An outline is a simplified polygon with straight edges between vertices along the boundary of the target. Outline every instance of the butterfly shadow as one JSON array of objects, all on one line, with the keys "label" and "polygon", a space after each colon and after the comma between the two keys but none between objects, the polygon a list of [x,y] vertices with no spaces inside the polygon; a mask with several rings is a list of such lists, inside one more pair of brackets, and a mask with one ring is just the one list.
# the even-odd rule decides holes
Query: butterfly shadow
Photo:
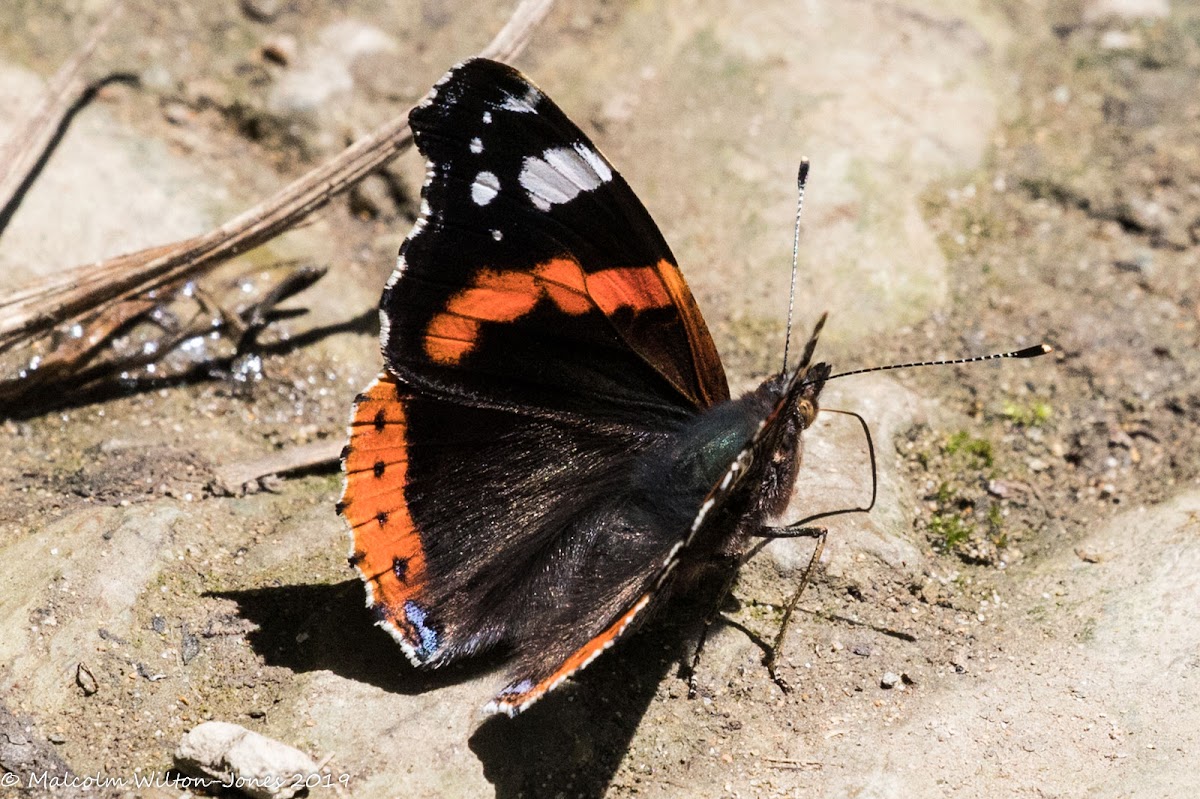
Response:
[{"label": "butterfly shadow", "polygon": [[536,796],[566,796],[596,799],[605,795],[649,707],[661,687],[675,680],[679,702],[685,702],[687,687],[680,673],[681,658],[692,650],[697,630],[694,626],[673,624],[670,619],[696,619],[696,610],[676,611],[675,604],[632,636],[628,638],[517,717],[494,716],[479,725],[468,744],[483,765],[485,777],[493,784],[497,799]]},{"label": "butterfly shadow", "polygon": [[391,636],[373,622],[363,603],[363,586],[360,580],[353,579],[334,584],[285,585],[230,591],[208,592],[205,596],[227,599],[237,603],[239,617],[256,625],[256,629],[247,634],[248,643],[267,665],[284,667],[295,672],[326,670],[350,680],[369,684],[392,693],[415,695],[472,679],[496,668],[499,660],[492,658],[477,658],[428,672],[409,667]]},{"label": "butterfly shadow", "polygon": [[[687,687],[679,675],[679,665],[695,636],[695,630],[670,623],[671,618],[696,618],[696,611],[666,612],[517,717],[489,716],[475,730],[468,741],[498,799],[526,796],[566,796],[598,799],[606,793],[651,702],[664,681],[677,680],[681,703]],[[495,670],[503,663],[499,657],[479,657],[428,672],[408,667],[398,655],[397,645],[363,607],[362,581],[354,579],[335,584],[285,585],[240,590],[208,592],[206,596],[232,600],[238,606],[238,616],[257,627],[247,634],[248,643],[266,664],[301,672],[324,670],[395,693],[414,695],[469,680]]]}]

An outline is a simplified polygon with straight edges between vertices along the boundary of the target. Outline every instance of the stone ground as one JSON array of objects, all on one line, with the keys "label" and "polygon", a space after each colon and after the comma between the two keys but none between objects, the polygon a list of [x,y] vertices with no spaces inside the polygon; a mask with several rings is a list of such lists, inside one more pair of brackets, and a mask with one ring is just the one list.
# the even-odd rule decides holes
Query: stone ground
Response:
[{"label": "stone ground", "polygon": [[[519,63],[583,126],[641,194],[677,252],[739,390],[758,382],[780,359],[797,159],[814,161],[801,249],[800,326],[831,311],[822,354],[840,368],[984,352],[1049,340],[1055,358],[847,379],[829,385],[825,405],[859,411],[871,422],[880,452],[881,500],[871,516],[834,519],[823,565],[787,641],[782,694],[759,664],[809,547],[777,543],[747,569],[699,671],[701,697],[690,701],[674,666],[681,632],[667,620],[645,630],[515,721],[477,716],[499,681],[493,662],[419,675],[366,616],[361,586],[345,566],[346,532],[332,510],[341,478],[320,471],[235,499],[208,490],[216,469],[310,442],[341,440],[351,398],[379,368],[373,305],[412,217],[423,164],[411,153],[309,224],[213,276],[203,288],[220,299],[264,285],[275,262],[298,258],[330,270],[265,337],[264,378],[249,392],[220,378],[156,382],[144,373],[56,407],[12,410],[0,442],[0,763],[26,785],[30,774],[163,775],[181,733],[206,718],[237,722],[327,760],[333,786],[313,788],[312,796],[1173,797],[1193,792],[1200,763],[1200,487],[1198,481],[1200,250],[1200,4],[1159,0],[710,2],[602,3],[560,2]],[[78,117],[0,239],[0,280],[7,289],[36,274],[200,232],[250,205],[418,98],[451,63],[477,50],[504,21],[508,7],[390,0],[141,3],[130,6],[97,58],[104,68],[138,74],[140,86],[112,85]],[[0,135],[85,34],[102,2],[16,0],[0,7]],[[812,432],[796,515],[856,500],[867,492],[865,451],[852,419],[826,414]],[[175,789],[125,789],[125,796],[175,797]],[[44,795],[4,779],[0,795]]]}]

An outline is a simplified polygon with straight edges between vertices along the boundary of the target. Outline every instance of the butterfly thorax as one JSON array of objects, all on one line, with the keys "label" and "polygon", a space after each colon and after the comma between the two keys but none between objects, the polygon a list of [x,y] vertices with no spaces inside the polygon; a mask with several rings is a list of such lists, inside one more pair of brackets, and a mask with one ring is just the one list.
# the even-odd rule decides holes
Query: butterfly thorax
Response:
[{"label": "butterfly thorax", "polygon": [[[808,377],[773,376],[742,397],[718,405],[698,416],[672,439],[666,459],[660,451],[644,461],[641,484],[654,487],[652,499],[662,515],[670,518],[670,526],[684,530],[692,526],[706,501],[713,499],[711,514],[697,530],[695,539],[689,546],[688,559],[699,561],[734,561],[745,549],[749,538],[759,532],[766,522],[784,511],[790,499],[801,460],[803,431],[811,426],[819,410],[818,398],[829,368],[820,363],[807,370]],[[742,464],[726,484],[725,479],[733,463]]]}]

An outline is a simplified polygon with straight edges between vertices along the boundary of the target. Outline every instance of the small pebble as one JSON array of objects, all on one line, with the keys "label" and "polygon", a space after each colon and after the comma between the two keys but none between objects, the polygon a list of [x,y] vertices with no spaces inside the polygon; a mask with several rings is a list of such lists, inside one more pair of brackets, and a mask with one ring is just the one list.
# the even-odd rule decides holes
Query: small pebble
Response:
[{"label": "small pebble", "polygon": [[96,693],[99,688],[96,678],[87,666],[82,662],[76,665],[76,683],[81,689],[85,696],[90,696]]},{"label": "small pebble", "polygon": [[298,44],[295,37],[285,34],[281,34],[267,39],[261,46],[260,52],[264,60],[285,67],[296,61],[298,50]]},{"label": "small pebble", "polygon": [[191,633],[186,623],[182,628],[181,651],[181,657],[182,661],[185,665],[191,662],[200,652],[200,645],[197,637]]},{"label": "small pebble", "polygon": [[274,20],[280,12],[281,8],[280,0],[241,0],[241,9],[248,18],[260,22],[269,22]]},{"label": "small pebble", "polygon": [[185,774],[226,782],[240,780],[246,782],[242,791],[255,799],[289,799],[305,787],[305,778],[318,775],[318,765],[301,750],[231,723],[210,721],[196,726],[182,738],[175,754],[176,767]]},{"label": "small pebble", "polygon": [[194,118],[195,114],[187,105],[177,102],[169,102],[163,106],[163,114],[165,119],[170,123],[174,125],[183,125],[189,123]]},{"label": "small pebble", "polygon": [[1082,561],[1089,563],[1101,563],[1113,559],[1113,553],[1109,551],[1098,550],[1081,545],[1075,548],[1074,552]]},{"label": "small pebble", "polygon": [[880,686],[885,689],[892,689],[901,683],[901,676],[892,672],[887,672],[881,677]]},{"label": "small pebble", "polygon": [[1011,486],[1005,481],[992,479],[987,484],[987,489],[988,493],[995,497],[1003,499],[1008,497],[1011,492]]}]

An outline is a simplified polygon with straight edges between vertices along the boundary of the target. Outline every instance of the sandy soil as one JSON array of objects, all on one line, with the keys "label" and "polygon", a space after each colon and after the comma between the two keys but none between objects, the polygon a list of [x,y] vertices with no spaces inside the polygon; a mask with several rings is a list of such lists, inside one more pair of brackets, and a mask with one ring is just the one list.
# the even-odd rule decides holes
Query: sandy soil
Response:
[{"label": "sandy soil", "polygon": [[[1197,333],[1200,309],[1200,6],[1181,2],[759,2],[747,10],[704,0],[633,4],[561,2],[519,62],[594,138],[644,198],[682,262],[738,389],[754,385],[780,358],[797,159],[814,159],[801,256],[800,324],[830,310],[824,357],[846,367],[992,351],[1047,340],[1057,355],[1035,361],[852,378],[830,386],[825,405],[863,413],[880,449],[880,501],[872,515],[836,518],[818,577],[787,640],[783,694],[760,663],[812,545],[777,542],[748,568],[699,669],[700,697],[690,701],[676,670],[688,609],[644,629],[517,720],[480,718],[477,711],[499,684],[494,661],[417,674],[363,610],[362,586],[345,565],[346,534],[333,512],[340,476],[320,470],[235,498],[211,490],[221,468],[308,443],[340,441],[351,399],[379,368],[373,307],[413,213],[423,165],[410,153],[309,225],[215,274],[202,288],[224,304],[264,290],[275,262],[296,258],[330,269],[263,338],[264,378],[249,388],[217,373],[176,381],[140,372],[48,407],[9,408],[0,441],[0,767],[0,796],[86,794],[28,786],[30,774],[164,775],[181,733],[204,719],[234,721],[324,758],[334,784],[310,795],[561,797],[1171,797],[1192,795],[1200,762],[1200,469]],[[464,2],[247,0],[217,4],[133,2],[95,67],[138,74],[139,87],[113,86],[80,115],[0,238],[0,284],[201,231],[251,204],[412,102],[452,63],[479,48],[508,12]],[[0,137],[87,30],[98,3],[15,2],[0,8]],[[813,431],[794,515],[857,501],[868,491],[863,442],[847,419],[827,414]],[[89,795],[178,796],[171,788],[105,788]],[[229,355],[227,342],[198,346],[185,366]],[[183,297],[166,309],[195,312]]]}]

